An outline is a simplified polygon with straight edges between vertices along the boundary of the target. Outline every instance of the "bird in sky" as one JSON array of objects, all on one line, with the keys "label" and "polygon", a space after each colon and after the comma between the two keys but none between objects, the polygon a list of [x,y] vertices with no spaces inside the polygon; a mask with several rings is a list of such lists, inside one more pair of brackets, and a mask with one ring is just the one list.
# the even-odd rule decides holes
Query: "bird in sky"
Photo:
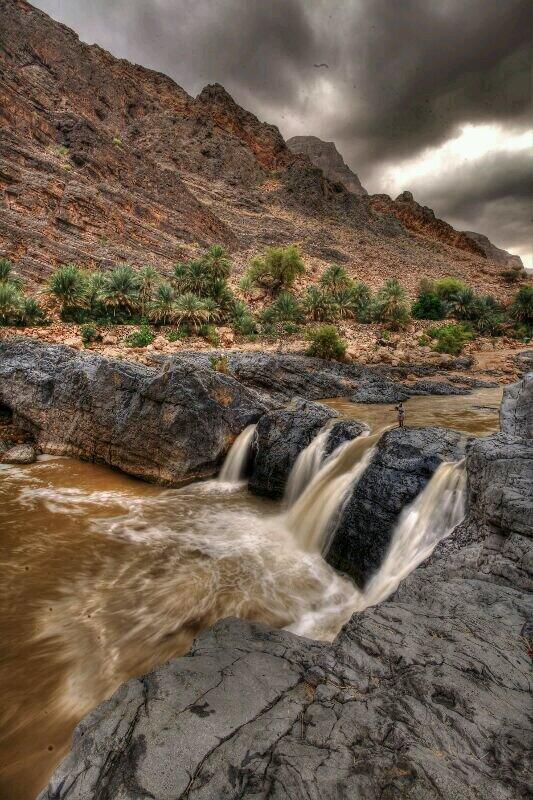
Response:
[{"label": "bird in sky", "polygon": [[314,64],[313,66],[316,68],[328,68],[329,70],[329,65],[325,63],[322,63],[318,64]]}]

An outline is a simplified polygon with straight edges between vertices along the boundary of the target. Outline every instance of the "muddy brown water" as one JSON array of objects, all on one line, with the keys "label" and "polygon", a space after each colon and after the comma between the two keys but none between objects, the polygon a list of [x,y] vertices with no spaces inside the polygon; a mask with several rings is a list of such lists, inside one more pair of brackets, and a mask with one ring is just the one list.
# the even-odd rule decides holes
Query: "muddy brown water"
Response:
[{"label": "muddy brown water", "polygon": [[[181,489],[164,489],[138,481],[106,467],[64,458],[42,456],[33,466],[0,466],[0,620],[2,704],[0,710],[0,800],[30,800],[36,796],[67,749],[76,722],[126,679],[187,651],[197,633],[223,616],[238,616],[331,639],[347,616],[357,589],[328,566],[318,553],[304,552],[289,530],[280,504],[253,497],[244,488],[211,481]],[[467,397],[418,397],[406,402],[406,425],[444,424],[474,435],[486,435],[498,429],[497,413],[502,390],[480,390]],[[366,421],[375,431],[394,422],[394,407],[351,404],[342,400],[327,401],[345,415]],[[349,609],[345,614],[323,614],[324,607]]]}]

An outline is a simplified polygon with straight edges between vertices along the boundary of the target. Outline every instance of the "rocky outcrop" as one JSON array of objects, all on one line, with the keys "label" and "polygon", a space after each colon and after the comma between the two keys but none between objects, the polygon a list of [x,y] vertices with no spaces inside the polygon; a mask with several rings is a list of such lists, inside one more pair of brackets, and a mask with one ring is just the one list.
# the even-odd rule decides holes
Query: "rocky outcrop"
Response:
[{"label": "rocky outcrop", "polygon": [[[72,748],[39,800],[136,800],[141,797],[210,800],[218,798],[337,800],[341,798],[428,800],[516,800],[530,795],[531,762],[527,754],[531,627],[527,627],[532,607],[527,566],[533,552],[531,534],[505,506],[515,502],[510,492],[501,492],[501,514],[492,517],[489,537],[483,528],[485,496],[476,489],[478,480],[490,481],[495,473],[484,473],[490,451],[490,464],[509,462],[502,449],[508,447],[501,435],[471,442],[466,459],[469,513],[461,536],[454,533],[403,583],[392,598],[351,618],[333,644],[315,642],[246,622],[225,619],[200,636],[187,656],[173,661],[140,678],[129,681],[78,725]],[[523,477],[529,463],[517,460],[512,472],[499,472],[509,490],[518,471]],[[519,480],[516,491],[532,490]]]},{"label": "rocky outcrop", "polygon": [[474,241],[483,251],[487,258],[499,264],[508,269],[515,268],[519,270],[524,270],[523,262],[519,256],[514,255],[503,249],[496,246],[483,234],[470,231],[462,231],[464,235]]},{"label": "rocky outcrop", "polygon": [[0,462],[7,464],[29,464],[35,462],[36,458],[36,450],[31,444],[21,444],[10,447],[6,449],[2,449],[2,444],[0,441]]},{"label": "rocky outcrop", "polygon": [[397,428],[386,432],[378,442],[374,457],[351,493],[340,515],[326,558],[331,565],[353,577],[358,583],[363,584],[379,566],[389,545],[394,527],[402,510],[408,506],[423,489],[439,465],[444,461],[454,461],[461,457],[464,447],[459,433],[442,428],[428,427],[424,428]]},{"label": "rocky outcrop", "polygon": [[174,485],[196,478],[213,475],[218,469],[231,443],[245,426],[257,420],[266,409],[255,394],[230,377],[209,369],[191,368],[183,364],[168,365],[159,369],[75,351],[67,347],[41,344],[25,338],[0,341],[0,402],[12,409],[15,423],[30,431],[42,452],[75,456],[94,461],[100,461],[147,480]]},{"label": "rocky outcrop", "polygon": [[337,416],[336,412],[318,403],[300,401],[287,408],[272,411],[263,415],[257,425],[253,446],[253,461],[248,487],[255,494],[272,497],[282,497],[291,470],[298,456],[311,442],[326,423]]},{"label": "rocky outcrop", "polygon": [[358,177],[346,164],[337,149],[334,142],[326,142],[314,136],[295,136],[287,140],[287,145],[292,152],[307,156],[314,165],[322,170],[325,176],[334,182],[341,182],[348,191],[356,195],[366,195],[367,191],[363,187]]},{"label": "rocky outcrop", "polygon": [[505,387],[503,397],[500,414],[500,425],[503,433],[528,439],[533,439],[533,372],[529,372],[522,381]]},{"label": "rocky outcrop", "polygon": [[368,430],[366,425],[355,420],[340,420],[332,424],[324,447],[323,460],[327,458],[342,445],[360,436],[363,432]]}]

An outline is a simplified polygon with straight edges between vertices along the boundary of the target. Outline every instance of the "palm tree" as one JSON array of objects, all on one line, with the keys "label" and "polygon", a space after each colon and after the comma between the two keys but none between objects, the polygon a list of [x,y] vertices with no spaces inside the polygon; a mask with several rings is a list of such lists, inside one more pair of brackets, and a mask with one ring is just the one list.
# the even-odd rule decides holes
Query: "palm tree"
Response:
[{"label": "palm tree", "polygon": [[160,276],[156,269],[149,265],[145,265],[138,272],[140,307],[142,317],[145,317],[154,293],[154,291],[160,280]]},{"label": "palm tree", "polygon": [[176,301],[174,306],[177,320],[179,324],[183,323],[190,329],[194,329],[198,327],[209,320],[210,313],[204,301],[191,292],[187,292],[179,296]]},{"label": "palm tree", "polygon": [[331,294],[322,291],[316,286],[311,285],[307,289],[304,301],[304,309],[313,321],[330,321],[336,318],[339,314],[340,310],[339,306]]},{"label": "palm tree", "polygon": [[511,306],[510,311],[512,318],[518,322],[524,324],[529,327],[533,326],[533,285],[525,285],[517,293]]},{"label": "palm tree", "polygon": [[9,282],[0,283],[0,321],[4,326],[17,321],[22,305],[22,299],[16,286]]},{"label": "palm tree", "polygon": [[347,289],[351,286],[352,282],[344,267],[337,265],[332,265],[324,272],[320,279],[320,282],[323,288],[330,292],[335,293]]},{"label": "palm tree", "polygon": [[42,310],[37,300],[31,297],[23,297],[18,316],[21,323],[25,325],[30,325],[34,324],[38,321],[43,319],[44,315]]},{"label": "palm tree", "polygon": [[273,303],[264,310],[263,315],[264,322],[271,323],[289,322],[296,323],[301,322],[303,316],[301,307],[294,295],[288,292],[282,292]]},{"label": "palm tree", "polygon": [[129,314],[138,306],[139,298],[139,280],[134,270],[129,265],[121,265],[105,275],[105,279],[103,289],[103,297],[105,305],[113,309],[113,315],[116,315],[117,310],[122,310]]},{"label": "palm tree", "polygon": [[61,303],[62,311],[79,309],[86,305],[86,278],[76,265],[70,264],[58,268],[51,276],[49,280],[49,292]]},{"label": "palm tree", "polygon": [[407,299],[405,290],[396,279],[389,279],[379,291],[376,297],[375,306],[375,313],[377,320],[386,323],[392,327],[397,328],[404,324],[409,319],[409,310],[407,304]]},{"label": "palm tree", "polygon": [[223,279],[227,279],[231,272],[231,263],[227,251],[220,245],[213,245],[207,252],[203,259],[204,263],[207,267],[210,274],[213,279],[221,278]]},{"label": "palm tree", "polygon": [[292,286],[297,277],[305,273],[305,267],[296,245],[285,247],[271,247],[267,249],[263,257],[254,258],[250,267],[241,282],[241,288],[246,286],[248,291],[254,284],[264,285],[269,288],[273,295],[277,295],[281,291]]},{"label": "palm tree", "polygon": [[105,284],[105,276],[103,272],[99,271],[93,271],[86,274],[85,279],[85,297],[88,308],[93,315],[96,312],[98,304],[101,300],[102,291]]},{"label": "palm tree", "polygon": [[21,287],[23,282],[21,277],[13,272],[13,267],[11,261],[2,257],[0,260],[0,284],[10,283],[14,285],[18,288]]},{"label": "palm tree", "polygon": [[167,282],[163,282],[156,288],[155,297],[150,307],[150,320],[157,324],[172,324],[176,318],[176,311],[174,307],[175,295],[173,287]]},{"label": "palm tree", "polygon": [[364,282],[356,281],[352,285],[345,289],[338,292],[334,295],[335,300],[339,307],[341,317],[354,318],[360,322],[368,322],[370,318],[371,314],[372,294],[370,289]]},{"label": "palm tree", "polygon": [[457,291],[452,299],[452,306],[454,315],[459,319],[464,320],[472,319],[475,313],[476,298],[474,292],[470,287],[466,287]]}]

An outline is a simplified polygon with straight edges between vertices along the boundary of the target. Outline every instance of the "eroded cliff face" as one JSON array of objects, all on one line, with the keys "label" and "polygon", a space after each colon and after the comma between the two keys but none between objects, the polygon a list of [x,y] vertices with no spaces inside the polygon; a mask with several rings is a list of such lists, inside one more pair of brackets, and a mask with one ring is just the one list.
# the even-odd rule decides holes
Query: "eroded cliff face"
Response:
[{"label": "eroded cliff face", "polygon": [[[533,550],[531,517],[533,484],[531,439],[504,433],[470,443],[466,458],[468,481],[468,513],[464,524],[438,546],[432,557],[409,576],[391,599],[352,617],[331,646],[242,621],[223,620],[199,637],[186,657],[174,660],[138,679],[130,680],[78,725],[71,751],[40,796],[40,800],[135,799],[142,796],[165,800],[192,797],[204,800],[250,798],[333,800],[343,797],[431,799],[448,798],[502,800],[526,799],[531,765],[526,754],[531,627],[527,625],[532,611],[530,561]],[[498,511],[487,518],[484,494],[498,486]]]}]

